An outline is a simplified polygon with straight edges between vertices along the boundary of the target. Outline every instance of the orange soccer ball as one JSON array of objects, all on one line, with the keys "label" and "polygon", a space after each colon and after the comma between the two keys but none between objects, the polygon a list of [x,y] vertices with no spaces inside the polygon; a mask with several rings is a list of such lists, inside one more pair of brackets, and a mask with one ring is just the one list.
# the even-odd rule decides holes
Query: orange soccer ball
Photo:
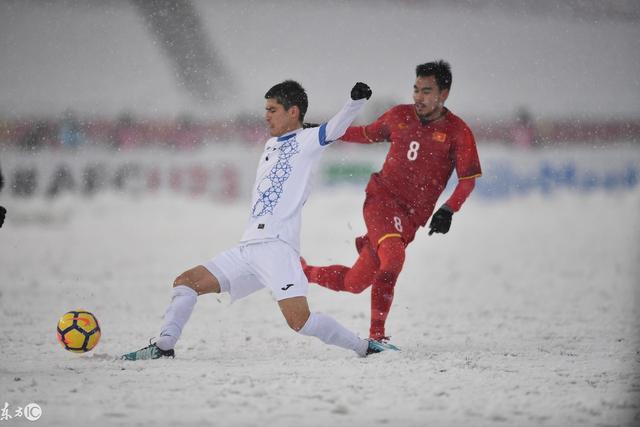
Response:
[{"label": "orange soccer ball", "polygon": [[100,327],[97,318],[90,312],[83,310],[76,310],[65,313],[59,320],[57,327],[57,339],[66,350],[76,353],[83,353],[91,350],[98,344],[101,334]]}]

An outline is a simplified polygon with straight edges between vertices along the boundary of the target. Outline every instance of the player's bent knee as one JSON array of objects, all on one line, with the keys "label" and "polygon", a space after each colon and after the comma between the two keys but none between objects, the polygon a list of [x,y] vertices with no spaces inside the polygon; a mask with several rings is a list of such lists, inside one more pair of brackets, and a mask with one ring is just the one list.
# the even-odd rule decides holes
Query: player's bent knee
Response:
[{"label": "player's bent knee", "polygon": [[180,286],[187,286],[192,287],[188,285],[190,282],[187,275],[187,272],[183,272],[183,273],[177,276],[173,282],[173,287]]},{"label": "player's bent knee", "polygon": [[356,294],[360,294],[361,293],[366,289],[370,287],[371,283],[367,282],[362,282],[364,283],[350,283],[347,289],[350,293]]},{"label": "player's bent knee", "polygon": [[180,274],[173,282],[173,287],[184,286],[191,288],[198,293],[198,295],[209,293],[220,293],[220,286],[216,277],[203,266],[197,266]]},{"label": "player's bent knee", "polygon": [[186,286],[192,288],[194,287],[195,283],[194,277],[190,270],[188,270],[184,272],[177,276],[173,283],[173,287],[180,286]]},{"label": "player's bent knee", "polygon": [[279,301],[279,304],[283,315],[289,327],[298,333],[305,325],[310,315],[310,313],[307,302],[305,297],[295,297]]},{"label": "player's bent knee", "polygon": [[405,259],[405,245],[404,241],[398,238],[390,238],[381,243],[378,249],[378,255],[380,259],[380,270],[391,272],[398,274],[401,272]]},{"label": "player's bent knee", "polygon": [[287,323],[288,325],[293,331],[298,332],[303,328],[306,322],[306,318],[303,322],[299,319],[287,319]]},{"label": "player's bent knee", "polygon": [[293,331],[298,332],[303,328],[307,321],[311,313],[307,312],[301,312],[283,313],[286,321],[288,325]]}]

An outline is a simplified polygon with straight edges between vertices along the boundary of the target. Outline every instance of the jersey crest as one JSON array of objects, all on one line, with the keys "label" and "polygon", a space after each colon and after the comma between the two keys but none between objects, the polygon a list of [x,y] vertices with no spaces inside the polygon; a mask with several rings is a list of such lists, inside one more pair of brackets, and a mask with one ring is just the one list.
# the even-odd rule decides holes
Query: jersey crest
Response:
[{"label": "jersey crest", "polygon": [[432,136],[433,140],[437,141],[438,142],[445,142],[446,138],[447,138],[447,134],[442,132],[436,131],[435,131]]}]

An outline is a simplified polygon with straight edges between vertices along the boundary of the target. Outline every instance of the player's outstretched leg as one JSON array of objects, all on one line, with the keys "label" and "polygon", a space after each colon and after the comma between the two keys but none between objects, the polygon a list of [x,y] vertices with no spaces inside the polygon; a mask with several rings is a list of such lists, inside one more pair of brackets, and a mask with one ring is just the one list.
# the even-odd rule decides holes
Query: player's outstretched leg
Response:
[{"label": "player's outstretched leg", "polygon": [[301,261],[307,280],[311,283],[315,283],[326,288],[336,291],[344,291],[344,278],[351,268],[341,265],[319,266],[315,266],[307,265],[302,258]]},{"label": "player's outstretched leg", "polygon": [[378,341],[385,339],[385,324],[390,310],[394,295],[394,289],[398,276],[401,272],[405,257],[405,243],[399,238],[392,237],[381,242],[378,248],[378,255],[380,259],[380,268],[375,274],[373,281],[371,296],[371,315],[370,338]]},{"label": "player's outstretched leg", "polygon": [[316,283],[331,290],[355,293],[360,293],[372,285],[374,275],[379,265],[378,257],[377,257],[366,236],[356,238],[356,247],[359,253],[359,257],[351,268],[341,265],[334,265],[322,267],[307,265],[302,259],[303,269],[309,282]]},{"label": "player's outstretched leg", "polygon": [[164,316],[161,331],[156,341],[148,346],[122,356],[123,360],[135,360],[156,359],[164,357],[175,357],[174,348],[195,306],[198,295],[209,293],[220,293],[220,286],[218,280],[204,266],[197,266],[183,273],[175,279],[172,298]]}]

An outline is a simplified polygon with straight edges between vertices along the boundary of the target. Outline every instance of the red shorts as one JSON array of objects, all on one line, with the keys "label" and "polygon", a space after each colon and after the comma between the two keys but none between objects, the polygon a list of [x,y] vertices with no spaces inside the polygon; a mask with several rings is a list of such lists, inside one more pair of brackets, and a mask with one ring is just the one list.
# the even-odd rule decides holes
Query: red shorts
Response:
[{"label": "red shorts", "polygon": [[367,229],[367,236],[373,248],[376,249],[381,242],[388,238],[401,238],[407,246],[413,240],[416,232],[420,225],[415,222],[415,216],[406,208],[393,198],[385,195],[372,194],[368,193],[363,208],[364,219]]}]

